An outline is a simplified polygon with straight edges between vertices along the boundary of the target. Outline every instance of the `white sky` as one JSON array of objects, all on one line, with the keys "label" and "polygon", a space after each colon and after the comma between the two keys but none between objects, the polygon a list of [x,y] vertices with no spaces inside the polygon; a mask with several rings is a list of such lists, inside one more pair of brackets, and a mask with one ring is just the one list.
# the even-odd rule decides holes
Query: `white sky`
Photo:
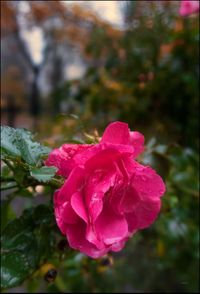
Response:
[{"label": "white sky", "polygon": [[67,4],[66,5],[69,3],[75,3],[90,7],[92,9],[101,17],[115,25],[119,26],[120,25],[122,21],[122,17],[120,11],[119,5],[119,1],[61,1]]},{"label": "white sky", "polygon": [[30,53],[35,64],[40,64],[42,61],[43,56],[42,54],[43,48],[44,42],[43,44],[43,39],[42,32],[40,28],[34,27],[36,28],[34,28],[30,30],[23,30],[22,37],[26,40],[28,47]]},{"label": "white sky", "polygon": [[[72,3],[76,3],[88,7],[88,9],[93,9],[98,15],[112,24],[117,26],[121,26],[122,22],[122,16],[120,11],[119,2],[120,1],[61,1],[63,2],[67,5]],[[43,40],[42,33],[41,29],[40,29],[36,27],[31,30],[24,30],[23,33],[23,38],[27,41],[30,52],[33,59],[36,64],[39,64],[42,60]],[[25,1],[22,1],[22,9],[27,9]]]}]

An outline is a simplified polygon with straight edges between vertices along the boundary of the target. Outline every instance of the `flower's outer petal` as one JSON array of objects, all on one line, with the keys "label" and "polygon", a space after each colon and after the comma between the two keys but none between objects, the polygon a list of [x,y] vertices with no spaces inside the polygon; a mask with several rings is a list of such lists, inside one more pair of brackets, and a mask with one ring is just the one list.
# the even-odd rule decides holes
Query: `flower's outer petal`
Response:
[{"label": "flower's outer petal", "polygon": [[58,168],[58,170],[57,174],[62,176],[67,177],[75,166],[76,164],[74,161],[74,156],[81,153],[86,150],[90,148],[91,148],[92,145],[82,144],[83,145],[73,144],[64,144],[59,148],[55,149],[51,152],[50,153],[46,161],[45,160],[45,165],[50,166],[54,166]]},{"label": "flower's outer petal", "polygon": [[128,226],[125,217],[121,215],[115,213],[111,206],[106,203],[105,201],[104,206],[102,212],[99,216],[95,223],[96,234],[101,241],[102,239],[104,243],[108,245],[118,242],[122,240],[127,236],[128,232]]},{"label": "flower's outer petal", "polygon": [[103,201],[104,193],[100,192],[95,192],[97,193],[89,194],[89,192],[87,196],[90,197],[90,202],[88,199],[88,207],[90,222],[94,223],[97,218],[101,212],[103,208]]},{"label": "flower's outer petal", "polygon": [[80,191],[78,191],[72,195],[71,200],[71,205],[74,210],[78,216],[82,218],[86,223],[88,223],[88,219],[87,208],[86,209],[85,203],[83,197],[84,197]]},{"label": "flower's outer petal", "polygon": [[144,136],[140,133],[136,131],[132,132],[130,132],[130,144],[134,147],[134,151],[133,156],[136,157],[141,153],[144,151]]},{"label": "flower's outer petal", "polygon": [[[126,217],[128,224],[130,232],[136,230],[145,228],[149,226],[154,222],[157,217],[160,210],[161,204],[160,197],[164,194],[165,190],[165,185],[162,179],[153,169],[148,166],[144,166],[136,162],[133,163],[132,168],[134,171],[131,182],[131,187],[132,187],[137,199],[133,205],[130,205],[130,210],[125,208]],[[130,164],[128,168],[132,167]],[[121,204],[123,204],[123,200]],[[130,194],[129,197],[130,200]]]},{"label": "flower's outer petal", "polygon": [[[122,159],[123,163],[123,167],[124,167],[122,171],[122,166],[120,162],[120,165],[118,165],[120,169],[123,173],[124,174],[126,174],[126,178],[128,174],[128,177],[129,179],[132,178],[138,165],[138,161],[137,163],[132,157],[128,156],[125,154],[124,154],[121,159]],[[125,173],[123,172],[124,169]]]},{"label": "flower's outer petal", "polygon": [[[89,216],[92,223],[94,223],[96,219],[102,211],[103,205],[103,200],[104,196],[108,191],[115,183],[116,169],[113,163],[111,153],[113,157],[114,153],[113,150],[105,150],[101,152],[100,151],[99,156],[94,156],[92,161],[90,160],[86,163],[85,168],[86,172],[87,182],[84,188],[84,193]],[[119,153],[117,152],[116,156],[119,156]]]},{"label": "flower's outer petal", "polygon": [[136,206],[140,201],[140,197],[139,196],[135,190],[132,186],[127,186],[129,187],[125,187],[125,190],[123,194],[123,198],[122,196],[121,199],[119,207],[119,211],[123,213],[128,213],[133,212]]},{"label": "flower's outer petal", "polygon": [[[85,151],[80,154],[78,154],[74,157],[74,161],[75,161],[77,165],[81,165],[82,166],[86,165],[88,169],[91,164],[91,168],[95,169],[100,163],[100,166],[103,166],[108,165],[108,161],[111,162],[121,155],[119,150],[114,146],[111,144],[98,144],[96,145],[95,145],[91,148]],[[124,152],[132,152],[129,150],[121,151]],[[95,160],[97,161],[95,165]]]},{"label": "flower's outer petal", "polygon": [[44,162],[46,166],[54,166],[58,168],[57,174],[59,175],[63,175],[63,177],[66,173],[65,172],[65,168],[63,172],[62,163],[64,161],[66,162],[67,160],[65,156],[65,153],[60,150],[60,148],[55,148],[57,149],[53,149],[49,154],[48,157]]},{"label": "flower's outer petal", "polygon": [[64,185],[60,188],[59,201],[63,201],[64,203],[67,199],[69,201],[74,193],[75,193],[79,190],[81,190],[84,185],[85,177],[84,178],[85,172],[84,174],[84,169],[78,166],[74,168],[67,179],[65,180]]},{"label": "flower's outer petal", "polygon": [[67,226],[66,234],[69,244],[72,248],[76,249],[89,256],[93,258],[98,258],[103,256],[108,252],[109,248],[109,246],[104,246],[101,250],[97,248],[94,244],[90,243],[85,237],[86,233],[86,224],[80,218],[80,221],[76,224]]},{"label": "flower's outer petal", "polygon": [[141,199],[141,200],[152,199],[156,199],[157,197],[161,197],[165,192],[165,185],[162,179],[152,168],[148,166],[144,166],[140,164],[135,162],[135,169],[134,173],[135,173],[132,181],[132,185],[138,194]]},{"label": "flower's outer petal", "polygon": [[101,144],[100,147],[99,152],[98,152],[93,156],[85,163],[85,167],[88,173],[92,172],[98,168],[99,169],[104,169],[106,168],[121,156],[120,152],[118,150],[111,147],[105,148],[107,149],[102,149],[102,148]]},{"label": "flower's outer petal", "polygon": [[117,252],[121,250],[122,250],[125,245],[125,244],[129,238],[124,238],[124,239],[118,242],[112,244],[111,246],[111,250],[115,252]]},{"label": "flower's outer petal", "polygon": [[130,132],[130,131],[127,124],[122,122],[116,122],[109,124],[109,125],[106,129],[102,137],[100,144],[107,144],[109,143],[115,145],[129,145],[133,147],[134,148],[132,152],[134,157],[137,157],[144,149],[144,137],[141,133],[134,131],[136,132]]},{"label": "flower's outer petal", "polygon": [[116,158],[120,156],[120,154],[117,150],[109,149],[100,151],[85,163],[85,173],[86,183],[83,189],[84,197],[88,211],[89,219],[90,217],[90,222],[94,223],[96,219],[102,211],[103,205],[103,198],[105,194],[114,184],[116,170],[115,166],[113,162]]},{"label": "flower's outer petal", "polygon": [[155,200],[147,199],[146,201],[142,201],[136,206],[134,211],[125,215],[128,224],[129,232],[133,232],[134,230],[143,229],[149,227],[156,219],[160,211],[161,206],[161,202],[159,198]]},{"label": "flower's outer petal", "polygon": [[[78,153],[73,157],[73,161],[74,161],[76,165],[83,166],[89,162],[87,161],[94,160],[95,157],[100,163],[100,157],[102,161],[102,163],[106,163],[107,158],[108,158],[110,162],[116,159],[116,157],[124,155],[128,155],[132,156],[134,152],[134,147],[130,145],[115,144],[107,143],[103,143],[101,144],[97,144],[80,153]],[[110,153],[107,156],[106,153]]]},{"label": "flower's outer petal", "polygon": [[104,132],[100,143],[105,143],[120,144],[124,145],[122,144],[128,145],[130,140],[130,134],[128,126],[128,124],[121,122],[117,122],[119,121],[111,123],[110,123]]},{"label": "flower's outer petal", "polygon": [[86,238],[89,242],[93,244],[100,250],[104,249],[105,247],[105,245],[103,241],[99,239],[96,233],[95,226],[93,224],[89,224],[87,227],[86,232]]},{"label": "flower's outer petal", "polygon": [[64,202],[61,202],[60,199],[60,190],[57,190],[54,194],[54,211],[57,224],[64,235],[66,231],[66,225],[69,224],[67,223],[72,224],[77,222],[79,218],[75,213],[72,208],[69,202],[68,201]]},{"label": "flower's outer petal", "polygon": [[59,228],[64,235],[66,231],[66,223],[64,221],[62,215],[63,217],[63,209],[64,211],[63,203],[56,199],[59,199],[58,194],[59,196],[59,190],[57,190],[54,194],[54,211],[56,222]]},{"label": "flower's outer petal", "polygon": [[121,214],[128,213],[134,211],[135,207],[141,199],[140,198],[138,194],[135,190],[131,185],[127,185],[122,183],[122,185],[114,188],[110,196],[109,197],[109,201],[110,205],[114,210],[116,213]]}]

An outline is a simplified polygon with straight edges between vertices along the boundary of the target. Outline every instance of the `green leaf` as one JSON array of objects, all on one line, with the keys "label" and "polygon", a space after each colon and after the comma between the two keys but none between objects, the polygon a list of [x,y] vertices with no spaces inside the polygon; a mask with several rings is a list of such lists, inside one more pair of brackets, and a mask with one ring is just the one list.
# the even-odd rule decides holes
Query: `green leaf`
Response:
[{"label": "green leaf", "polygon": [[7,153],[12,156],[20,156],[21,154],[19,149],[16,144],[19,139],[17,137],[16,130],[10,127],[1,127],[1,147],[4,155],[4,152]]},{"label": "green leaf", "polygon": [[30,172],[31,176],[33,177],[37,180],[41,182],[47,182],[56,174],[57,168],[53,167],[48,167],[44,166],[40,168],[32,168]]},{"label": "green leaf", "polygon": [[14,168],[14,177],[16,181],[19,185],[22,185],[27,173],[26,171],[18,166],[19,167]]},{"label": "green leaf", "polygon": [[49,256],[51,250],[51,246],[53,238],[52,231],[50,227],[52,225],[53,215],[51,210],[48,206],[40,205],[38,207],[25,210],[21,217],[10,222],[8,224],[4,229],[2,233],[1,240],[2,247],[1,254],[2,267],[1,274],[1,288],[10,288],[19,285],[36,270],[40,263]]},{"label": "green leaf", "polygon": [[24,255],[23,255],[18,252],[10,252],[3,254],[1,258],[1,287],[3,288],[14,287],[22,283],[24,279],[27,275],[29,268],[27,261]]},{"label": "green leaf", "polygon": [[168,159],[168,158],[161,154],[155,151],[152,151],[154,152],[144,154],[143,161],[143,162],[145,165],[149,165],[156,170],[157,173],[165,179],[166,179],[169,173],[170,169],[170,163]]},{"label": "green leaf", "polygon": [[36,207],[33,212],[33,218],[35,225],[44,224],[50,224],[50,223],[52,220],[53,210],[51,210],[49,206],[45,205],[40,205]]},{"label": "green leaf", "polygon": [[2,200],[1,203],[1,232],[2,230],[5,226],[7,219],[7,213],[9,205],[9,201],[5,200]]},{"label": "green leaf", "polygon": [[171,146],[168,150],[168,156],[170,160],[173,164],[172,165],[172,169],[170,175],[170,180],[172,184],[174,184],[177,189],[185,193],[198,197],[199,195],[199,191],[198,170],[199,170],[198,163],[198,154],[192,150],[187,148],[184,149],[179,146]]},{"label": "green leaf", "polygon": [[50,148],[43,146],[39,143],[33,141],[33,135],[28,131],[27,130],[18,128],[16,129],[7,126],[3,126],[2,128],[1,126],[1,152],[4,159],[6,156],[17,157],[24,160],[27,164],[34,165],[38,164],[42,156],[46,155],[50,152]]},{"label": "green leaf", "polygon": [[7,199],[5,200],[1,200],[1,232],[7,224],[10,218],[12,218],[13,214],[12,210],[9,204],[10,204],[11,199]]}]

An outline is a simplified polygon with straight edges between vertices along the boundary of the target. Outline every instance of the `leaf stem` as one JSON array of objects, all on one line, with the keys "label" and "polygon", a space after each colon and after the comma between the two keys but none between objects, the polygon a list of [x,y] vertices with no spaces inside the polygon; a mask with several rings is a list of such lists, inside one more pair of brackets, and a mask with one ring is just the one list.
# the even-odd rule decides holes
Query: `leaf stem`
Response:
[{"label": "leaf stem", "polygon": [[14,167],[13,166],[9,161],[10,160],[4,159],[3,160],[9,168],[13,171],[14,171]]},{"label": "leaf stem", "polygon": [[16,188],[19,186],[15,184],[15,185],[5,187],[1,187],[0,191],[1,190],[2,191],[11,189]]},{"label": "leaf stem", "polygon": [[45,184],[52,186],[54,188],[59,188],[63,185],[62,184],[59,180],[55,179],[50,179],[52,180],[48,183]]}]

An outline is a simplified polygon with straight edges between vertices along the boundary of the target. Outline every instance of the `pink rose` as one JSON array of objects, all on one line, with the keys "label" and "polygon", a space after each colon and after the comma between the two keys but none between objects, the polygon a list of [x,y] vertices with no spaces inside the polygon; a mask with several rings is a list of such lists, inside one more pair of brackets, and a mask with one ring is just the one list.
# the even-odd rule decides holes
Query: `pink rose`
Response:
[{"label": "pink rose", "polygon": [[93,258],[98,258],[104,255],[109,251],[118,251],[122,249],[128,239],[137,231],[145,228],[151,225],[155,220],[160,210],[161,204],[160,197],[165,193],[165,186],[161,178],[151,167],[142,165],[134,160],[143,150],[144,139],[143,135],[138,132],[130,132],[127,124],[120,122],[114,122],[107,127],[99,144],[91,145],[75,145],[65,144],[58,149],[53,150],[46,161],[46,165],[51,166],[56,166],[59,170],[59,174],[67,178],[63,186],[55,192],[54,199],[56,221],[62,233],[66,236],[71,247],[80,251]]},{"label": "pink rose", "polygon": [[179,14],[182,16],[187,16],[192,14],[195,13],[199,12],[199,1],[181,1],[181,5],[180,7]]}]

